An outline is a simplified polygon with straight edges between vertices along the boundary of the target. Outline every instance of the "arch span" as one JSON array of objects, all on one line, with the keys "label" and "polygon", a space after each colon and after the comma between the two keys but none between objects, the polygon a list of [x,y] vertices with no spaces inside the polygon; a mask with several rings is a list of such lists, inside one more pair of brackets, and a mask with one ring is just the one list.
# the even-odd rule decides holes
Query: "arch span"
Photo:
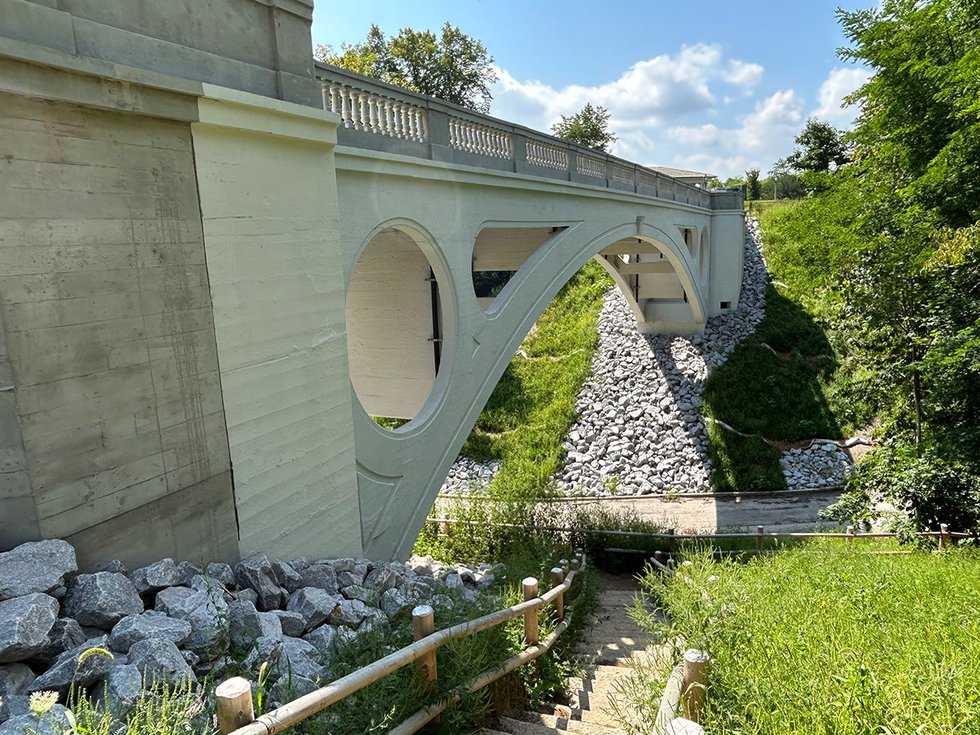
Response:
[{"label": "arch span", "polygon": [[[624,222],[600,230],[585,223],[565,223],[535,249],[509,281],[492,309],[486,310],[477,303],[470,284],[458,283],[463,274],[446,273],[450,292],[461,301],[459,311],[479,317],[460,320],[452,349],[453,359],[434,383],[420,418],[395,431],[384,431],[362,410],[355,410],[359,485],[365,552],[372,556],[398,556],[408,553],[447,471],[516,350],[554,296],[590,258],[597,258],[627,296],[641,329],[651,332],[653,319],[665,305],[680,306],[685,316],[674,320],[692,331],[703,326],[705,312],[696,267],[684,244],[668,236],[667,229],[640,221]],[[671,279],[684,298],[664,288],[661,282],[646,281],[647,277]],[[440,247],[434,237],[429,244]]]}]

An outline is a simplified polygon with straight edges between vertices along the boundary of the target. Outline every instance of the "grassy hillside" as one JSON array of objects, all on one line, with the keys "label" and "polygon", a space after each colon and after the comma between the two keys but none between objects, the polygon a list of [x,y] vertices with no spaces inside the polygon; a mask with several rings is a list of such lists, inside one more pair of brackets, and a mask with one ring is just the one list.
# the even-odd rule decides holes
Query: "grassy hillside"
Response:
[{"label": "grassy hillside", "polygon": [[604,294],[612,285],[611,279],[597,263],[589,261],[562,289],[538,320],[535,328],[521,346],[522,354],[515,355],[488,401],[462,451],[463,455],[479,460],[500,459],[503,465],[489,488],[493,497],[511,500],[536,498],[547,494],[549,479],[558,469],[565,453],[561,445],[574,419],[576,398],[588,374],[597,340],[597,322]]}]

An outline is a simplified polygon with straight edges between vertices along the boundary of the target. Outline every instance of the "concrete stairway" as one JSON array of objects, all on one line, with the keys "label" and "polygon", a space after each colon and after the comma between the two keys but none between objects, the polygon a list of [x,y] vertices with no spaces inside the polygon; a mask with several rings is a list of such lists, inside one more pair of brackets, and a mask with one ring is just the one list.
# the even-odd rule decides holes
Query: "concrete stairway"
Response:
[{"label": "concrete stairway", "polygon": [[659,647],[649,647],[645,635],[627,613],[639,589],[634,577],[603,575],[600,581],[603,588],[593,626],[586,634],[579,648],[585,674],[584,678],[571,678],[568,682],[568,703],[553,704],[547,712],[521,712],[509,717],[499,717],[494,729],[484,729],[480,735],[540,735],[563,732],[591,735],[616,735],[624,733],[613,714],[617,710],[633,719],[621,693],[629,683],[628,678],[636,675],[630,662],[656,655]]}]

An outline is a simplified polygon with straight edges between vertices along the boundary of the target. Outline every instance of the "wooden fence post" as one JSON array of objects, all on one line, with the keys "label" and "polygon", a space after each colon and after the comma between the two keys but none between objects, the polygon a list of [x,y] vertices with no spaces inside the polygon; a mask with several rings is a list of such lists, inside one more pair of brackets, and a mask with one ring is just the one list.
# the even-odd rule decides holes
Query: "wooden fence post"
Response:
[{"label": "wooden fence post", "polygon": [[[432,607],[428,605],[418,605],[412,611],[413,641],[418,641],[434,632],[434,612]],[[437,687],[437,676],[436,651],[434,650],[419,658],[418,665],[424,676],[430,691],[435,691]]]},{"label": "wooden fence post", "polygon": [[[564,570],[559,567],[551,568],[551,584],[552,588],[556,587],[562,584],[564,580],[565,574]],[[560,593],[555,599],[555,609],[558,622],[564,618],[564,593]]]},{"label": "wooden fence post", "polygon": [[445,539],[450,537],[450,524],[448,519],[444,519],[441,523],[441,527],[442,535]]},{"label": "wooden fence post", "polygon": [[846,543],[849,548],[852,544],[855,533],[855,528],[853,525],[849,525],[846,529],[847,536]]},{"label": "wooden fence post", "polygon": [[226,735],[254,721],[254,713],[252,699],[251,685],[249,681],[241,677],[236,677],[226,680],[215,688],[216,710],[219,728],[221,735]]},{"label": "wooden fence post", "polygon": [[[538,644],[538,624],[537,609],[531,609],[524,613],[524,632],[527,645],[532,646]],[[538,580],[532,577],[527,577],[522,582],[524,601],[532,600],[538,597]]]},{"label": "wooden fence post", "polygon": [[757,527],[757,531],[756,544],[757,552],[761,553],[763,549],[764,539],[764,526],[760,525]]},{"label": "wooden fence post", "polygon": [[949,538],[949,529],[948,524],[944,523],[940,523],[939,550],[940,552],[944,552],[948,547],[950,539]]},{"label": "wooden fence post", "polygon": [[689,648],[684,654],[683,669],[683,703],[684,717],[698,724],[701,720],[705,703],[705,698],[709,669],[709,656],[707,652]]},{"label": "wooden fence post", "polygon": [[675,537],[675,530],[676,529],[672,528],[667,529],[667,533],[670,538],[668,538],[668,550],[670,554],[674,555],[677,551],[677,543]]}]

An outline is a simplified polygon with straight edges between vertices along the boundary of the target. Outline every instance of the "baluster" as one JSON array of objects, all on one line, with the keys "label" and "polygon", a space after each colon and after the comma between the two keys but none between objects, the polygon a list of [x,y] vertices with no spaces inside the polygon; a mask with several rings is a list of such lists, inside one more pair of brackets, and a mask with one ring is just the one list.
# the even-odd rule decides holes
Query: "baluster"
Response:
[{"label": "baluster", "polygon": [[411,140],[412,136],[412,132],[409,128],[408,121],[408,116],[409,112],[408,105],[402,104],[398,111],[402,121],[398,124],[402,132],[402,137]]},{"label": "baluster", "polygon": [[384,105],[384,134],[390,137],[395,137],[392,119],[392,104],[390,100],[385,100]]},{"label": "baluster", "polygon": [[428,140],[429,136],[428,129],[428,125],[426,113],[421,107],[418,111],[419,119],[419,131],[420,129],[419,141],[424,142]]},{"label": "baluster", "polygon": [[369,100],[369,112],[371,120],[372,132],[376,134],[381,134],[383,131],[381,120],[381,98],[375,95],[372,95]]}]

